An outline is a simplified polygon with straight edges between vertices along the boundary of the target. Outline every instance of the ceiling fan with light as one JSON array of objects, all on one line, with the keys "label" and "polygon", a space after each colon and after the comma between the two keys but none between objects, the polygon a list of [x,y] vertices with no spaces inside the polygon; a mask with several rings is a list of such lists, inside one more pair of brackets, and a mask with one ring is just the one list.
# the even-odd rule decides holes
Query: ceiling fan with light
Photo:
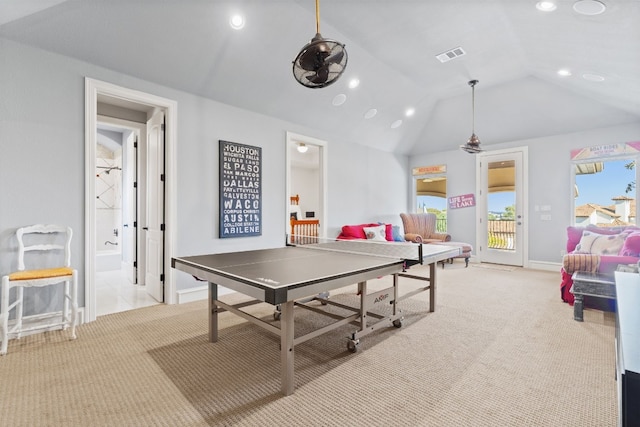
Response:
[{"label": "ceiling fan with light", "polygon": [[320,33],[319,0],[316,0],[316,34],[309,43],[304,46],[293,61],[293,73],[296,80],[305,87],[312,88],[322,88],[331,84],[337,80],[346,68],[348,57],[344,44],[333,40],[323,38]]},{"label": "ceiling fan with light", "polygon": [[480,141],[475,132],[475,85],[480,81],[476,80],[472,80],[468,82],[472,89],[472,134],[465,145],[461,145],[460,148],[464,151],[468,153],[475,154],[481,152],[482,150],[480,147]]}]

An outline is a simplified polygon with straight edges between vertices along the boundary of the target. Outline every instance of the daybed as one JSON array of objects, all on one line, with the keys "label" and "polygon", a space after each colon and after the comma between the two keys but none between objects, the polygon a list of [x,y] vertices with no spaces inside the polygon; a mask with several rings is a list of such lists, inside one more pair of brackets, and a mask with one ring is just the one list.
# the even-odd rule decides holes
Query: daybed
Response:
[{"label": "daybed", "polygon": [[379,223],[363,223],[365,224],[347,225],[343,226],[340,233],[337,237],[338,240],[348,240],[365,239],[379,241],[405,241],[405,240],[401,233],[399,226],[395,226],[391,224]]},{"label": "daybed", "polygon": [[[436,244],[441,244],[451,246],[456,246],[460,248],[460,254],[454,258],[461,258],[465,260],[465,266],[468,266],[469,260],[472,251],[472,247],[469,243],[451,241],[450,234],[435,232],[436,216],[430,213],[418,214],[411,214],[401,213],[404,229],[404,234],[399,227],[391,224],[377,223],[372,223],[352,225],[346,225],[342,227],[341,232],[337,237],[338,240],[345,240],[364,239],[382,241],[396,241],[401,242],[410,241],[415,243]],[[450,263],[454,260],[450,258]],[[444,268],[444,261],[442,265]]]},{"label": "daybed", "polygon": [[605,274],[613,274],[619,264],[637,264],[640,259],[640,228],[633,226],[608,227],[606,228],[591,225],[584,227],[568,226],[567,231],[567,253],[563,258],[563,266],[561,270],[561,282],[560,287],[562,300],[573,306],[574,296],[571,292],[573,272],[580,271]]}]

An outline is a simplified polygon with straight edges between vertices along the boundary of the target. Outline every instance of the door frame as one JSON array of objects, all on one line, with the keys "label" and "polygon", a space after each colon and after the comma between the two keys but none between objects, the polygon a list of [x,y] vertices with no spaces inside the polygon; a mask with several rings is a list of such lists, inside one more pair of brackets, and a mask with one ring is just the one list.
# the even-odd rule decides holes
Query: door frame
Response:
[{"label": "door frame", "polygon": [[168,99],[86,77],[85,82],[85,250],[84,254],[85,278],[84,290],[85,294],[83,322],[90,322],[96,320],[95,258],[96,253],[95,218],[95,190],[96,142],[97,108],[98,96],[102,95],[128,102],[164,109],[166,114],[165,159],[165,249],[164,253],[165,275],[165,303],[172,304],[176,302],[175,272],[170,267],[176,241],[177,210],[176,201],[176,188],[177,184],[176,173],[177,115],[177,101]]},{"label": "door frame", "polygon": [[476,245],[478,249],[477,253],[479,262],[491,262],[486,260],[487,248],[483,247],[486,245],[486,234],[482,221],[487,219],[487,195],[483,191],[483,186],[481,162],[486,160],[490,156],[515,154],[516,153],[522,156],[521,175],[521,187],[519,197],[521,201],[519,209],[515,214],[521,216],[522,226],[521,240],[522,242],[522,267],[526,268],[529,266],[528,245],[529,230],[528,205],[528,147],[524,146],[505,149],[482,152],[476,155],[476,194],[479,195],[476,208]]},{"label": "door frame", "polygon": [[[125,130],[131,131],[133,135],[137,136],[139,145],[141,140],[146,134],[146,124],[107,116],[97,115],[97,122],[103,124]],[[143,255],[140,244],[141,238],[140,227],[134,229],[133,224],[131,226],[133,242],[126,242],[124,228],[122,231],[122,243],[124,252],[124,245],[134,243],[133,254],[133,261],[137,266],[141,266],[141,259]],[[136,154],[131,166],[135,168],[133,178],[133,182],[137,182],[137,190],[134,195],[135,203],[134,208],[136,220],[141,216],[138,208],[140,204],[140,181],[138,174],[140,167],[138,163],[140,157]],[[138,280],[139,276],[136,271],[133,284],[144,284],[143,281]],[[132,265],[126,265],[127,268],[138,269]],[[133,150],[137,150],[135,147]]]},{"label": "door frame", "polygon": [[290,223],[287,214],[290,205],[291,185],[291,159],[289,153],[290,147],[302,143],[309,145],[317,146],[319,150],[319,186],[320,204],[317,218],[319,219],[319,228],[318,233],[320,238],[326,238],[328,209],[328,197],[327,193],[328,183],[327,163],[328,153],[328,145],[327,141],[287,131],[286,134],[285,155],[286,163],[286,182],[285,213],[283,216],[285,224],[285,236],[289,233],[290,227]]}]

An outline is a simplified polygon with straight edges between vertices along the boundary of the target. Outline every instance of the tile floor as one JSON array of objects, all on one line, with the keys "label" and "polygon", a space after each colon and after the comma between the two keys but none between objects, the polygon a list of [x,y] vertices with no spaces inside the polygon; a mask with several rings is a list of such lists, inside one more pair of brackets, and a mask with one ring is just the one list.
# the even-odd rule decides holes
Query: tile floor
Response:
[{"label": "tile floor", "polygon": [[126,276],[124,270],[116,270],[114,271],[100,272],[96,273],[96,280],[97,316],[115,313],[158,304],[159,303],[147,293],[145,287],[133,284]]}]

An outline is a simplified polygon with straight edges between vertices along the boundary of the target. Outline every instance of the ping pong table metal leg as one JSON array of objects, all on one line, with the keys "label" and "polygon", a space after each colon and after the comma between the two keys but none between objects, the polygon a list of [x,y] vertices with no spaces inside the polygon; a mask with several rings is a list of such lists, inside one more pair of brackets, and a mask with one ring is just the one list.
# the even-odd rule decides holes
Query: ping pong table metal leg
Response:
[{"label": "ping pong table metal leg", "polygon": [[360,331],[366,330],[367,325],[367,313],[368,309],[367,302],[367,282],[363,281],[358,283],[358,290],[360,297]]},{"label": "ping pong table metal leg", "polygon": [[436,300],[435,302],[436,296],[436,263],[434,262],[429,265],[429,269],[430,273],[429,272],[430,292],[430,312],[435,312]]},{"label": "ping pong table metal leg", "polygon": [[218,338],[218,306],[216,302],[218,297],[218,287],[216,283],[209,282],[209,297],[208,301],[209,317],[209,342],[217,342]]},{"label": "ping pong table metal leg", "polygon": [[281,315],[281,326],[280,330],[281,344],[281,390],[283,394],[287,396],[293,394],[295,382],[294,377],[294,301],[287,301],[281,305],[282,314]]}]

